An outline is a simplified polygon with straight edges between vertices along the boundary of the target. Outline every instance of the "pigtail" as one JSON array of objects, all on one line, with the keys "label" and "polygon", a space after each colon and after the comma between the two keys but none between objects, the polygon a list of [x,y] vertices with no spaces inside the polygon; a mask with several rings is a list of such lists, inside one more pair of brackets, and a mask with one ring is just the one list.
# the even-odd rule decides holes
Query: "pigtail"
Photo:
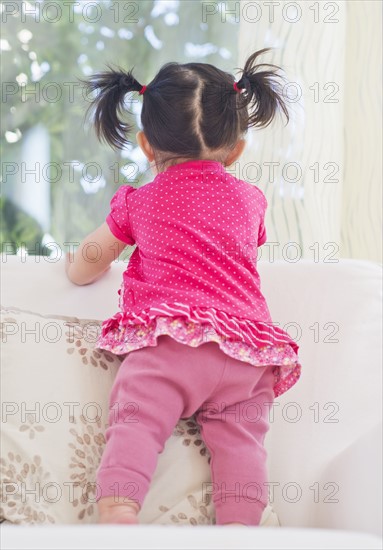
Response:
[{"label": "pigtail", "polygon": [[127,136],[134,126],[123,121],[121,115],[124,109],[124,100],[126,93],[134,91],[141,91],[143,87],[133,76],[131,71],[126,72],[120,69],[118,70],[108,67],[109,71],[97,73],[91,76],[88,81],[83,81],[88,96],[96,92],[97,95],[92,99],[89,107],[87,113],[92,113],[96,134],[100,141],[104,141],[114,148],[122,149],[128,141]]},{"label": "pigtail", "polygon": [[[249,57],[246,62],[240,80],[236,83],[239,90],[245,90],[240,96],[240,103],[242,108],[247,108],[249,113],[247,126],[264,127],[268,126],[273,120],[279,108],[281,109],[286,117],[288,124],[289,118],[289,114],[280,87],[280,83],[276,80],[284,78],[275,73],[281,68],[271,64],[257,64],[258,58],[264,53],[271,50],[271,48],[265,48],[256,52]],[[267,70],[258,71],[262,67],[267,67]]]}]

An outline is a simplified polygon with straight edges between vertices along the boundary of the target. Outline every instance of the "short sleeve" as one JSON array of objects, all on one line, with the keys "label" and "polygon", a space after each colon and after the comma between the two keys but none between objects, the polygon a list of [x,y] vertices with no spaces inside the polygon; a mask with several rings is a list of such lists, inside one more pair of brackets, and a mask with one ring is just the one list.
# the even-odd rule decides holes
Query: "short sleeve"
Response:
[{"label": "short sleeve", "polygon": [[130,224],[127,197],[137,189],[128,185],[122,185],[117,191],[112,198],[110,204],[110,211],[106,219],[106,221],[113,235],[119,240],[129,245],[133,245],[135,243]]},{"label": "short sleeve", "polygon": [[262,193],[263,201],[263,206],[260,225],[259,224],[258,241],[258,246],[262,245],[266,242],[267,238],[266,230],[265,225],[265,214],[267,207],[268,204],[265,196]]}]

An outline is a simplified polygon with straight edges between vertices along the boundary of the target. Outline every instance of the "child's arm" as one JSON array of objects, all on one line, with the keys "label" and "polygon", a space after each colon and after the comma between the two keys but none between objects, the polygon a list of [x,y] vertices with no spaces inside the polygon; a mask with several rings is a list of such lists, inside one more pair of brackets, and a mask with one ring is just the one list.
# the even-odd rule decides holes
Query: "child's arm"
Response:
[{"label": "child's arm", "polygon": [[100,227],[86,237],[74,254],[67,254],[65,270],[67,275],[71,282],[78,285],[85,285],[93,282],[110,267],[111,263],[118,258],[118,257],[128,244],[117,239],[110,230],[108,225],[105,221]]}]

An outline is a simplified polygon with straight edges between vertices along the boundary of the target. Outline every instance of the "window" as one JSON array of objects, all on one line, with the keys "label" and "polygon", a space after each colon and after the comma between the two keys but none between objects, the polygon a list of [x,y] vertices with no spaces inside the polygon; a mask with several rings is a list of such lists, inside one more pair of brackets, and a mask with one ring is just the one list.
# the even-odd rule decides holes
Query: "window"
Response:
[{"label": "window", "polygon": [[[1,248],[4,253],[15,253],[24,247],[31,254],[56,254],[59,249],[67,250],[65,243],[78,242],[105,220],[111,198],[118,186],[125,183],[140,187],[151,179],[147,163],[134,142],[120,153],[97,142],[93,130],[83,125],[87,103],[78,79],[103,69],[109,63],[129,69],[133,67],[138,80],[145,84],[152,79],[162,64],[171,61],[183,62],[198,61],[214,64],[231,73],[237,65],[238,22],[228,16],[223,24],[221,17],[210,17],[208,9],[220,10],[221,2],[163,0],[155,1],[84,1],[79,2],[2,2],[3,34],[1,41],[3,96],[2,106],[3,133],[1,142],[3,195],[2,200]],[[138,128],[141,100],[133,99],[128,105]]]}]

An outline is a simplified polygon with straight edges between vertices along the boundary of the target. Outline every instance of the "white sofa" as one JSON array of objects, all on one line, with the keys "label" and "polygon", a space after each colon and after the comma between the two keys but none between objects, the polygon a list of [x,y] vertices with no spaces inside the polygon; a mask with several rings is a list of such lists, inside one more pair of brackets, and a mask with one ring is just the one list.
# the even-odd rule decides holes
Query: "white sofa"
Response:
[{"label": "white sofa", "polygon": [[[264,528],[192,527],[141,525],[132,528],[94,525],[26,526],[2,525],[3,548],[273,548],[381,548],[381,520],[382,514],[381,469],[382,274],[381,265],[373,262],[343,259],[335,263],[317,263],[307,260],[291,263],[283,261],[259,262],[262,290],[267,299],[272,316],[299,343],[302,375],[296,386],[276,400],[270,417],[271,427],[266,439],[271,490],[270,503],[277,514],[281,526]],[[125,265],[121,260],[114,263],[111,270],[95,284],[82,287],[73,286],[65,277],[63,259],[53,262],[47,258],[2,256],[1,302],[3,306],[40,313],[101,320],[117,311],[117,292]]]}]

